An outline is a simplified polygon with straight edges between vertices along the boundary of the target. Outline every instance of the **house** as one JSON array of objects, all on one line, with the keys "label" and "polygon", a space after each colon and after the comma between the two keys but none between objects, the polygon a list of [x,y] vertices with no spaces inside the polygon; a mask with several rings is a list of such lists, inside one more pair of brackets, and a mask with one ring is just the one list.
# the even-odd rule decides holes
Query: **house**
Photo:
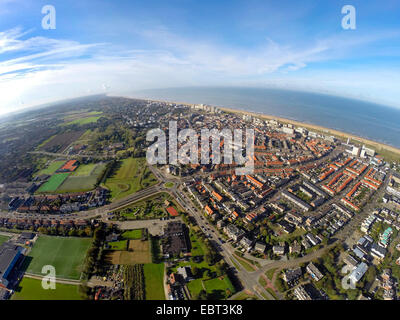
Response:
[{"label": "house", "polygon": [[385,255],[386,255],[387,249],[378,244],[374,243],[371,246],[371,253],[373,257],[380,259],[384,259]]},{"label": "house", "polygon": [[301,245],[296,242],[298,241],[294,241],[292,245],[290,246],[289,247],[289,253],[292,254],[300,254],[301,252]]},{"label": "house", "polygon": [[261,253],[264,253],[266,248],[266,245],[260,242],[256,242],[255,246],[255,250]]},{"label": "house", "polygon": [[247,250],[248,250],[252,247],[253,241],[247,238],[248,237],[243,237],[240,241],[240,245],[241,245]]},{"label": "house", "polygon": [[306,269],[307,273],[309,273],[314,280],[317,281],[321,280],[323,277],[324,276],[318,268],[311,262],[307,265]]},{"label": "house", "polygon": [[294,269],[288,269],[284,271],[283,276],[284,281],[289,282],[295,281],[296,280],[301,277],[303,273],[301,267],[298,267]]},{"label": "house", "polygon": [[228,236],[229,237],[235,241],[237,241],[241,239],[244,236],[245,232],[234,225],[232,224],[228,224],[224,229],[224,231]]},{"label": "house", "polygon": [[273,253],[277,255],[284,255],[285,253],[285,247],[280,245],[275,245],[277,246],[273,246]]},{"label": "house", "polygon": [[177,272],[182,278],[185,282],[187,282],[193,280],[191,269],[190,267],[186,266],[185,267],[181,267],[177,268]]},{"label": "house", "polygon": [[368,265],[366,263],[362,262],[354,269],[350,275],[350,279],[354,282],[352,283],[356,283],[361,279],[368,269]]},{"label": "house", "polygon": [[359,263],[355,258],[348,254],[345,258],[344,256],[343,262],[349,266],[353,268],[357,268],[356,267],[358,264]]}]

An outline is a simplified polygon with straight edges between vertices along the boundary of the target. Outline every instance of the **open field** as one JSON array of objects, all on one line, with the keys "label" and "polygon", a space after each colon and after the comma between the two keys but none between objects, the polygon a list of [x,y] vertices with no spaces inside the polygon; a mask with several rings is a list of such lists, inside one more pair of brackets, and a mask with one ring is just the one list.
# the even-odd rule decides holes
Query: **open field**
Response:
[{"label": "open field", "polygon": [[91,117],[82,118],[76,119],[74,120],[63,124],[63,126],[73,125],[77,124],[78,125],[83,125],[85,124],[97,122],[98,119],[100,119],[100,116],[93,116]]},{"label": "open field", "polygon": [[56,191],[59,186],[67,179],[70,174],[71,173],[56,173],[58,174],[53,174],[48,181],[43,184],[38,190],[37,192],[40,193],[52,192]]},{"label": "open field", "polygon": [[0,245],[7,241],[8,241],[8,240],[10,237],[2,235],[0,235]]},{"label": "open field", "polygon": [[87,251],[91,244],[92,239],[85,238],[63,237],[57,237],[40,235],[32,250],[26,259],[29,264],[26,271],[29,273],[37,274],[41,275],[41,270],[44,265],[53,265],[56,269],[56,276],[62,278],[79,279],[83,262]]},{"label": "open field", "polygon": [[80,165],[75,172],[71,173],[71,174],[57,190],[57,192],[61,193],[66,192],[79,192],[88,191],[94,189],[97,183],[101,178],[104,172],[106,167],[106,163],[100,163],[97,164]]},{"label": "open field", "polygon": [[35,176],[46,175],[50,175],[54,174],[56,170],[60,168],[60,167],[66,162],[62,160],[60,161],[54,161],[46,168],[41,170],[35,174]]},{"label": "open field", "polygon": [[117,251],[107,253],[106,258],[106,262],[113,264],[124,264],[128,265],[141,264],[151,263],[150,241],[132,240],[128,240],[129,242],[128,247],[128,251],[126,251],[126,244],[127,240],[118,242],[125,243],[124,247],[122,243],[120,247],[123,249],[113,249]]},{"label": "open field", "polygon": [[69,131],[64,133],[60,134],[54,136],[45,143],[42,143],[37,149],[41,151],[52,152],[62,152],[72,143],[81,137],[84,132],[85,131]]},{"label": "open field", "polygon": [[163,284],[164,268],[164,264],[162,263],[158,264],[150,263],[144,265],[145,289],[145,294],[146,300],[165,300],[164,288]]},{"label": "open field", "polygon": [[78,292],[78,286],[74,285],[56,283],[56,290],[50,290],[52,289],[47,290],[43,289],[41,284],[41,280],[24,277],[21,281],[18,287],[13,295],[11,299],[14,300],[82,300]]},{"label": "open field", "polygon": [[116,169],[111,174],[106,180],[104,184],[111,192],[111,201],[119,199],[138,191],[144,188],[148,187],[157,183],[157,180],[147,167],[145,158],[129,158],[121,161]]}]

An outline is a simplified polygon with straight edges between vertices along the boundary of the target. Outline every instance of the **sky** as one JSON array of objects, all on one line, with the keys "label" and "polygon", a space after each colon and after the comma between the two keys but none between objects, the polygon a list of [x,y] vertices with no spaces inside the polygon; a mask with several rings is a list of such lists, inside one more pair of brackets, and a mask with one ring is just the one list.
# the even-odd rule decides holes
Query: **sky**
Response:
[{"label": "sky", "polygon": [[[339,0],[303,1],[207,0],[154,0],[130,1],[106,0],[64,1],[46,0],[0,0],[0,115],[25,108],[62,99],[101,93],[126,95],[137,90],[189,86],[242,86],[290,89],[330,94],[359,99],[400,108],[400,1]],[[341,11],[346,4],[355,7],[355,29],[343,29],[342,19],[347,15]],[[41,22],[47,15],[41,10],[46,4],[55,7],[55,29],[44,29]]]}]

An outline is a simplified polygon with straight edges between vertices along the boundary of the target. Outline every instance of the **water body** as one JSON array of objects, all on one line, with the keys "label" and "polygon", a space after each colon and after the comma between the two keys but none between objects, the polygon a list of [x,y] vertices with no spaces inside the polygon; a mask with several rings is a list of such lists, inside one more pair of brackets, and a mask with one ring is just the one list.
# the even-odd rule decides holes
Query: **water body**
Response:
[{"label": "water body", "polygon": [[133,93],[135,97],[140,98],[175,101],[197,104],[206,104],[266,114],[317,125],[341,131],[400,148],[400,109],[385,106],[367,102],[329,95],[293,91],[261,88],[214,87],[189,87],[185,88],[175,88],[144,90]]}]

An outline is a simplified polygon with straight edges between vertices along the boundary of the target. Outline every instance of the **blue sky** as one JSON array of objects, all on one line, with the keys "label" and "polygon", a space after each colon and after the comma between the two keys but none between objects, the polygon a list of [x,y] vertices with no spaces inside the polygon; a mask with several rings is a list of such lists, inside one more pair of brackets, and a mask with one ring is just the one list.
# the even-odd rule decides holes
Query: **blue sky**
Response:
[{"label": "blue sky", "polygon": [[[143,89],[186,86],[245,86],[272,87],[319,92],[344,96],[400,107],[400,1],[333,1],[257,1],[253,0],[235,1],[193,1],[189,0],[135,1],[78,1],[0,0],[0,113],[10,112],[23,108],[60,99],[97,93],[124,94]],[[344,30],[341,25],[343,5],[352,4],[356,10],[356,30]],[[56,30],[42,30],[42,6],[52,4],[56,10]]]}]

